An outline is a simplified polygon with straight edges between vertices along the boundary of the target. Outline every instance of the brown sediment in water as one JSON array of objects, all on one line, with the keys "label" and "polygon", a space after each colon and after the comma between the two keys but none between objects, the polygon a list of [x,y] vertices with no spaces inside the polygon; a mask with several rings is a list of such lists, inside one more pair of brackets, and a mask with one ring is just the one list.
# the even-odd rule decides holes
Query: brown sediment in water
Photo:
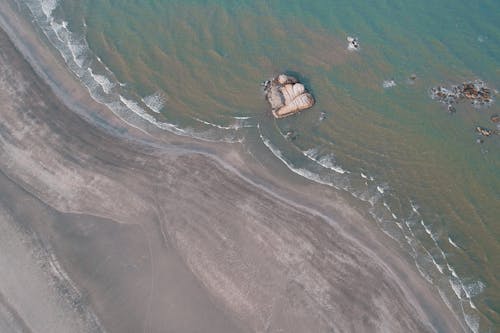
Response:
[{"label": "brown sediment in water", "polygon": [[[207,332],[329,332],[333,331],[390,332],[461,331],[460,324],[412,266],[397,254],[391,242],[359,213],[330,190],[315,184],[306,183],[294,188],[260,167],[247,162],[238,146],[204,143],[168,135],[156,139],[124,123],[92,100],[29,33],[28,28],[19,21],[10,22],[24,39],[16,41],[20,50],[27,46],[25,55],[51,86],[40,79],[4,34],[0,32],[0,185],[1,269],[9,274],[0,274],[0,302],[14,314],[19,327],[30,327],[35,332],[138,332],[142,331]],[[76,112],[65,104],[81,108]],[[8,13],[3,2],[2,13]]]}]

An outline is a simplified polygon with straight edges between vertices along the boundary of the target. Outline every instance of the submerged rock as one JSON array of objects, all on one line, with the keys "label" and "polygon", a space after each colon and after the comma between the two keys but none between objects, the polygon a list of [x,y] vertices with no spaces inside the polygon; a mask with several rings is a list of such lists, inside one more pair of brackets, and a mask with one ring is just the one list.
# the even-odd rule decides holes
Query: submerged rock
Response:
[{"label": "submerged rock", "polygon": [[495,123],[499,123],[500,121],[500,116],[498,115],[492,115],[490,118],[491,122]]},{"label": "submerged rock", "polygon": [[303,84],[299,83],[297,79],[291,76],[282,74],[271,80],[265,82],[264,88],[267,100],[271,106],[272,112],[275,118],[282,118],[297,113],[302,110],[310,108],[314,105],[315,101],[313,97],[305,88]]},{"label": "submerged rock", "polygon": [[319,120],[320,122],[324,121],[327,117],[327,116],[326,112],[322,111],[320,114]]},{"label": "submerged rock", "polygon": [[477,80],[473,81],[465,82],[459,85],[455,85],[450,87],[439,86],[431,88],[431,97],[448,105],[453,103],[457,103],[463,101],[470,101],[474,106],[490,105],[493,101],[492,91],[487,87],[483,81]]}]

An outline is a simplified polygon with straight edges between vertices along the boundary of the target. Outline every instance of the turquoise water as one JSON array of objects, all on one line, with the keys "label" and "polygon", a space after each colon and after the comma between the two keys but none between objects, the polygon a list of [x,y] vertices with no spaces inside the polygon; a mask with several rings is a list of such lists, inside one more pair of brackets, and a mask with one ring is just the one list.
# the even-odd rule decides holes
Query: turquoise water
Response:
[{"label": "turquoise water", "polygon": [[[492,88],[500,88],[500,38],[498,1],[463,2],[426,0],[409,3],[393,1],[336,1],[228,1],[34,0],[18,1],[26,6],[73,71],[89,89],[96,99],[122,115],[139,116],[166,130],[207,140],[242,141],[255,156],[265,158],[271,156],[279,163],[284,163],[296,174],[327,185],[367,202],[370,213],[383,230],[400,243],[402,250],[411,255],[423,276],[436,286],[442,297],[472,331],[494,330],[500,323],[500,244],[500,136],[492,136],[479,145],[473,128],[478,125],[494,129],[496,125],[488,121],[491,115],[500,113],[498,102],[487,108],[477,109],[466,103],[457,106],[457,114],[449,115],[444,106],[429,97],[429,88],[441,84],[458,84],[465,80],[482,79]],[[297,75],[313,93],[317,101],[315,107],[296,116],[277,121],[270,116],[259,83],[283,71]],[[348,35],[359,36],[361,46],[360,52],[348,52],[346,39]],[[298,134],[294,141],[285,140],[283,134],[291,130]],[[396,87],[383,88],[383,80],[395,79]],[[418,75],[414,83],[409,80],[411,74]],[[327,118],[320,122],[322,112]]]}]

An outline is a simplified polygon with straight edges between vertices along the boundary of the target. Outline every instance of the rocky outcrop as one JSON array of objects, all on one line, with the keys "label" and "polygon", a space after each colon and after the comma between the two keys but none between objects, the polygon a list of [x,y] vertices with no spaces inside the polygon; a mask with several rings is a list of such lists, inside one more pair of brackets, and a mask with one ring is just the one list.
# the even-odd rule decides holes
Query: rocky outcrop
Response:
[{"label": "rocky outcrop", "polygon": [[483,81],[477,80],[470,82],[465,82],[459,85],[455,85],[450,87],[438,86],[431,89],[431,97],[444,103],[449,105],[463,101],[470,101],[473,105],[477,106],[490,105],[493,101],[492,91],[487,87]]},{"label": "rocky outcrop", "polygon": [[294,77],[282,74],[271,80],[265,82],[264,87],[267,100],[271,106],[272,112],[275,118],[283,118],[287,116],[292,115],[306,109],[310,108],[314,105],[315,101],[313,97],[298,80]]}]

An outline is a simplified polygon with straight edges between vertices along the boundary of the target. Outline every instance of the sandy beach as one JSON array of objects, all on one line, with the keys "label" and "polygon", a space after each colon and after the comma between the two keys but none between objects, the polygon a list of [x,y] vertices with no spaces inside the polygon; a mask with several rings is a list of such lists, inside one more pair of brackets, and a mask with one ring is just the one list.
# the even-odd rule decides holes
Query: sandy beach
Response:
[{"label": "sandy beach", "polygon": [[14,14],[8,4],[1,3],[0,55],[0,331],[8,332],[461,332],[464,327],[406,257],[398,255],[398,247],[363,214],[331,189],[304,181],[291,183],[246,156],[242,145],[202,142],[169,134],[150,136],[147,131],[156,132],[138,119],[126,123],[90,98],[26,22]]}]

